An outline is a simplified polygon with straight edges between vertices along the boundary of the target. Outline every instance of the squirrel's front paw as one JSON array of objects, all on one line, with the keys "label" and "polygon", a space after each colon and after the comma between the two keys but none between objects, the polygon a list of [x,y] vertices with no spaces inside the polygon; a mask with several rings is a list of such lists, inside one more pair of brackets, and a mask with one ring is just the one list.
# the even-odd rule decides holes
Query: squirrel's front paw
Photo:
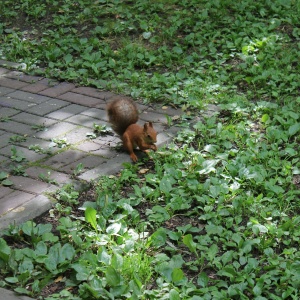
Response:
[{"label": "squirrel's front paw", "polygon": [[137,156],[133,153],[131,153],[130,156],[133,162],[137,162],[138,160]]},{"label": "squirrel's front paw", "polygon": [[153,144],[154,145],[151,145],[150,149],[155,150],[153,151],[157,151],[157,146]]}]

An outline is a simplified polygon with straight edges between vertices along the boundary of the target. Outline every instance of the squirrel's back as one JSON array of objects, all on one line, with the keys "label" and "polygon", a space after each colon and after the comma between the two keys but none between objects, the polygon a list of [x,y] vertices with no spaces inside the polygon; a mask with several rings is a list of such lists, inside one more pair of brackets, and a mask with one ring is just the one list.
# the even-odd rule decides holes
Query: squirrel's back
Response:
[{"label": "squirrel's back", "polygon": [[107,106],[107,111],[108,117],[114,131],[121,136],[131,124],[135,124],[138,120],[138,110],[136,105],[133,100],[130,99],[126,97],[120,96],[116,96]]}]

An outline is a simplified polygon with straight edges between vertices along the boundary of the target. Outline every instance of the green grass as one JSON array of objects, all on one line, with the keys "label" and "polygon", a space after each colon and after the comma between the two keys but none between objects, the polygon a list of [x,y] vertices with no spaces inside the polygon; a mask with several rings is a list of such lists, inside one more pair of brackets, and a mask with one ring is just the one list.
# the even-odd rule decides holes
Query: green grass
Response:
[{"label": "green grass", "polygon": [[[0,32],[2,30],[0,52],[8,59],[25,63],[28,72],[37,72],[36,66],[43,67],[46,75],[128,94],[146,101],[159,101],[181,106],[196,113],[207,103],[219,104],[220,112],[216,116],[205,118],[190,128],[184,126],[172,145],[151,154],[153,161],[134,165],[127,164],[119,176],[102,176],[89,192],[80,196],[72,186],[66,186],[55,194],[58,202],[50,213],[56,230],[52,233],[52,224],[34,224],[30,222],[9,228],[0,240],[0,286],[41,299],[46,286],[59,286],[60,290],[45,299],[191,299],[195,300],[226,299],[299,299],[300,279],[299,223],[300,165],[299,134],[300,130],[299,63],[299,20],[300,6],[298,1],[145,1],[8,1],[1,1]],[[2,172],[1,185],[9,185],[8,174]]]},{"label": "green grass", "polygon": [[71,1],[36,1],[32,0],[12,1],[6,0],[1,3],[0,29],[1,53],[7,59],[24,63],[26,70],[32,72],[39,66],[44,68],[44,73],[49,76],[122,92],[146,100],[168,102],[196,107],[201,106],[200,101],[220,101],[225,93],[245,93],[249,99],[281,100],[286,97],[298,94],[299,84],[299,40],[300,30],[297,26],[300,9],[298,1],[217,1],[144,1],[94,1],[82,0],[75,3]]}]

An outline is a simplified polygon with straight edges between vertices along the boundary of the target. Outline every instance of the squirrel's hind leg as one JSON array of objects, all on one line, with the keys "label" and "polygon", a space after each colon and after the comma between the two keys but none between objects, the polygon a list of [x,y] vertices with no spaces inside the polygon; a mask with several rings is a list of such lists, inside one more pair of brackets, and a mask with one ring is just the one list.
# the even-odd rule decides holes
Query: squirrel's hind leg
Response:
[{"label": "squirrel's hind leg", "polygon": [[133,146],[129,138],[126,134],[127,133],[124,133],[122,139],[123,143],[123,147],[128,151],[131,158],[135,163],[136,161],[137,163],[138,159],[136,155],[133,150]]}]

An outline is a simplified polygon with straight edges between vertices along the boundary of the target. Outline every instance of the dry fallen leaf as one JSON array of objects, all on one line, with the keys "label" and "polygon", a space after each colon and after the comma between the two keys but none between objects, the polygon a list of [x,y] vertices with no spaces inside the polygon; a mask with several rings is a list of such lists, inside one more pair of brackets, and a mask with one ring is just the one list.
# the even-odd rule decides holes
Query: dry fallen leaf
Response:
[{"label": "dry fallen leaf", "polygon": [[139,174],[144,174],[148,172],[150,170],[147,168],[143,168],[145,169],[141,169],[139,170]]},{"label": "dry fallen leaf", "polygon": [[60,282],[63,280],[63,276],[59,276],[59,277],[55,279],[55,283]]}]

